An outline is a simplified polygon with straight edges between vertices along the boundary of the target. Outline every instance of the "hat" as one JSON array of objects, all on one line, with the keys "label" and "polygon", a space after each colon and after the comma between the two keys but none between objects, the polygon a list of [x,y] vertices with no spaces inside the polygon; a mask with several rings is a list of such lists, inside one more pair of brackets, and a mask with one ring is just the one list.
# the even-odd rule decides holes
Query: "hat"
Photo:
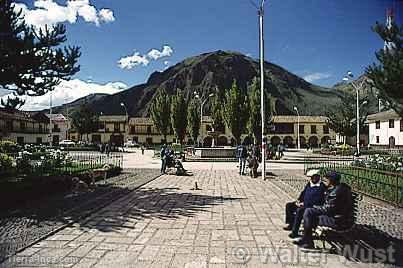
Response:
[{"label": "hat", "polygon": [[306,173],[306,176],[311,177],[315,175],[320,175],[320,170],[318,169],[310,169],[312,170],[308,170]]},{"label": "hat", "polygon": [[328,178],[328,179],[337,183],[339,183],[341,179],[341,178],[340,174],[334,171],[331,171],[326,174],[326,178]]}]

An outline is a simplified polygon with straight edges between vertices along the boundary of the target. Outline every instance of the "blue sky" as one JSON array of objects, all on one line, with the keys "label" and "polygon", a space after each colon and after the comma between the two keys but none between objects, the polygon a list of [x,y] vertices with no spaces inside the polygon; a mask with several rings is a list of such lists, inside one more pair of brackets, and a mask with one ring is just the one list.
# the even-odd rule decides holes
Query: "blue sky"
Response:
[{"label": "blue sky", "polygon": [[[140,0],[131,1],[115,0],[81,0],[98,10],[107,9],[113,12],[113,20],[97,23],[85,21],[84,17],[77,15],[77,20],[73,23],[67,22],[68,36],[68,43],[82,46],[81,71],[75,77],[84,81],[91,80],[97,83],[106,83],[120,81],[130,86],[145,82],[151,73],[165,68],[165,61],[172,65],[190,56],[219,49],[238,51],[256,57],[258,56],[258,20],[256,11],[248,0],[215,0],[193,1],[175,0],[171,1],[161,0],[148,1]],[[383,43],[371,29],[377,20],[384,23],[386,8],[394,6],[398,23],[402,22],[403,0],[370,0],[362,1],[340,0],[268,0],[266,5],[265,24],[265,50],[266,60],[279,65],[296,74],[322,86],[331,86],[340,81],[346,71],[351,70],[358,75],[363,73],[366,67],[375,60],[374,52],[382,47]],[[122,57],[131,56],[136,50],[140,56],[145,55],[152,49],[162,50],[163,45],[167,45],[173,50],[169,57],[164,57],[157,60],[149,60],[148,66],[138,65],[131,69],[121,69],[117,63]],[[33,0],[19,0],[31,11],[35,9]],[[56,0],[55,4],[66,7],[66,0]]]}]

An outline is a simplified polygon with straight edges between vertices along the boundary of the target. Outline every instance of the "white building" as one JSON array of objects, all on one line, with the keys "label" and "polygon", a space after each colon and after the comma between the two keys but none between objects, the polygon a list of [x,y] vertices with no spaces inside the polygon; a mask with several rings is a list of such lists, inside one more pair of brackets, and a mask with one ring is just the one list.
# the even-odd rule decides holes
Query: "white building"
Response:
[{"label": "white building", "polygon": [[52,144],[58,144],[60,141],[68,139],[68,135],[69,125],[68,119],[63,115],[61,114],[46,114],[46,115],[51,121],[52,142]]},{"label": "white building", "polygon": [[367,116],[367,120],[369,125],[369,144],[371,147],[390,148],[399,147],[403,147],[403,120],[396,112],[392,110],[385,111]]}]

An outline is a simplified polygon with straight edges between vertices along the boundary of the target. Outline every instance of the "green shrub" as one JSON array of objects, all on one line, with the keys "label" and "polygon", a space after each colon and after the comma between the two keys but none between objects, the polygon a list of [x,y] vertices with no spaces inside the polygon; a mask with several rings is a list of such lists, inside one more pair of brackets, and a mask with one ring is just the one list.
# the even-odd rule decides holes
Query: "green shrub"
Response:
[{"label": "green shrub", "polygon": [[19,150],[20,149],[18,145],[15,143],[11,141],[0,141],[0,153],[5,153],[3,154],[10,153],[17,153]]},{"label": "green shrub", "polygon": [[13,168],[13,158],[4,153],[0,153],[0,173],[8,173],[12,172]]}]

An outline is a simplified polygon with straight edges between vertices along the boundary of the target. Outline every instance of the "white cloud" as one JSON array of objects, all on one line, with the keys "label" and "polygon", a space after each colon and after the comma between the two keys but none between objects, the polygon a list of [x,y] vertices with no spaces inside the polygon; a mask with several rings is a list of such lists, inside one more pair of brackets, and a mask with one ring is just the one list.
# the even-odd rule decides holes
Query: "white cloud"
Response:
[{"label": "white cloud", "polygon": [[26,4],[19,3],[15,3],[15,8],[19,10],[22,9],[25,21],[29,24],[38,28],[43,27],[46,25],[52,25],[66,22],[71,23],[75,23],[80,16],[86,22],[95,24],[99,26],[101,22],[111,22],[115,20],[112,9],[102,9],[98,11],[95,6],[91,5],[90,0],[68,0],[65,5],[60,5],[52,0],[34,0],[34,9],[29,9]]},{"label": "white cloud", "polygon": [[[53,106],[57,106],[66,103],[71,102],[79,98],[92,94],[96,93],[100,93],[113,94],[123,90],[127,89],[127,85],[121,82],[111,82],[104,84],[100,84],[92,82],[86,82],[78,79],[74,79],[69,81],[62,81],[52,92],[52,98]],[[44,94],[46,95],[35,97],[26,97],[26,102],[22,109],[23,110],[40,110],[49,108],[50,93]],[[12,95],[11,94],[3,96],[5,100],[8,96],[12,97]]]},{"label": "white cloud", "polygon": [[146,56],[142,56],[139,52],[135,52],[133,55],[121,58],[118,62],[119,63],[119,67],[123,69],[131,69],[139,65],[147,66],[149,63],[149,61]]},{"label": "white cloud", "polygon": [[150,59],[157,60],[163,57],[168,57],[172,55],[173,51],[171,47],[166,45],[165,45],[161,51],[160,51],[156,49],[151,49],[148,53],[147,55]]},{"label": "white cloud", "polygon": [[324,73],[316,72],[317,73],[312,73],[304,76],[303,79],[311,83],[316,81],[319,80],[330,78],[332,75],[328,73]]},{"label": "white cloud", "polygon": [[[145,55],[142,55],[138,52],[136,52],[132,55],[121,58],[118,62],[119,67],[123,69],[131,69],[137,66],[141,65],[146,66],[153,60],[155,61],[161,58],[168,57],[169,57],[173,54],[173,50],[170,46],[166,45],[164,46],[163,46],[162,50],[152,49]],[[164,65],[167,66],[169,63],[169,61],[164,61]]]}]

